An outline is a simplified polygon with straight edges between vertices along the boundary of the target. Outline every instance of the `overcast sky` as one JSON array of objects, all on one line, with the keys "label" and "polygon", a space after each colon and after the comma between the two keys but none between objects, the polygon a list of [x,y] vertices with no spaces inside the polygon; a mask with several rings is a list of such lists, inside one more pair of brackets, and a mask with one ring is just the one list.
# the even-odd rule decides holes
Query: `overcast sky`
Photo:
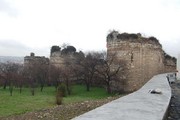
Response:
[{"label": "overcast sky", "polygon": [[169,54],[175,56],[180,52],[180,0],[0,0],[0,56],[4,55],[13,56],[22,56],[29,55],[30,52],[35,52],[36,55],[44,56],[49,56],[50,47],[53,45],[62,45],[64,42],[74,46],[79,50],[87,51],[90,50],[106,50],[106,37],[109,31],[114,29],[120,32],[137,33],[141,33],[146,36],[155,36],[163,46],[163,49]]}]

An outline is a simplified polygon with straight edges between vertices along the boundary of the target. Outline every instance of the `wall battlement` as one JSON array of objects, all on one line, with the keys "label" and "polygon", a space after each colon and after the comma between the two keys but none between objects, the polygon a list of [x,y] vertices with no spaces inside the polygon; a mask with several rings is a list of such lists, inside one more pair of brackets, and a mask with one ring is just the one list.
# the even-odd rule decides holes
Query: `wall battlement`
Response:
[{"label": "wall battlement", "polygon": [[[143,85],[153,76],[162,73],[167,72],[171,72],[175,71],[175,68],[176,64],[173,58],[169,56],[167,58],[167,54],[163,51],[162,46],[159,42],[155,37],[151,37],[147,38],[141,36],[141,34],[133,34],[123,33],[121,34],[116,31],[112,31],[107,37],[107,54],[112,54],[116,53],[116,56],[118,60],[125,60],[126,62],[126,67],[125,76],[118,79],[122,82],[116,82],[112,83],[112,88],[116,91],[123,91],[121,90],[128,92],[134,91],[138,89]],[[124,75],[120,75],[118,76],[122,76]]]}]

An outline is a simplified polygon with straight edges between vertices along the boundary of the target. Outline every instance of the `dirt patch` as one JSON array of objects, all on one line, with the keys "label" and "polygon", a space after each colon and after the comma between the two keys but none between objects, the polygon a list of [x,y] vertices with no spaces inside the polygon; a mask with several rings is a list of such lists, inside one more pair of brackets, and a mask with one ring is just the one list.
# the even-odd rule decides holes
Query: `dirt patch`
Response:
[{"label": "dirt patch", "polygon": [[31,112],[20,115],[7,117],[5,118],[0,118],[2,120],[69,120],[84,113],[96,108],[111,101],[116,99],[120,97],[121,96],[117,96],[115,97],[109,97],[105,99],[98,100],[86,101],[82,102],[74,103],[63,105],[56,106],[50,109],[46,109],[38,111]]}]

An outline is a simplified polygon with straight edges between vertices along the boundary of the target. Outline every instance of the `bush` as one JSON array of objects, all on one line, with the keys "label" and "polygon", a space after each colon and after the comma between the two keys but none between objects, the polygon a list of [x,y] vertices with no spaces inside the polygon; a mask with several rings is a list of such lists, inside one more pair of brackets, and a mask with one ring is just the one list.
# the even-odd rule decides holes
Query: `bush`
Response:
[{"label": "bush", "polygon": [[156,42],[154,43],[159,43],[158,39],[152,36],[148,38],[150,40]]},{"label": "bush", "polygon": [[133,34],[123,33],[122,34],[118,34],[117,38],[119,39],[123,39],[121,40],[126,39],[138,39],[138,35],[137,34]]},{"label": "bush", "polygon": [[51,49],[51,54],[54,52],[59,51],[62,49],[60,47],[55,45],[56,46],[52,46]]},{"label": "bush", "polygon": [[57,105],[61,105],[62,103],[63,97],[67,96],[66,95],[66,88],[65,84],[60,84],[58,87],[56,97],[56,103]]},{"label": "bush", "polygon": [[67,93],[66,90],[66,85],[63,83],[61,83],[58,87],[57,91],[57,95],[58,93],[62,95],[62,97],[65,97]]},{"label": "bush", "polygon": [[159,41],[156,39],[158,38],[156,38],[152,36],[148,38],[150,39],[149,40]]},{"label": "bush", "polygon": [[136,34],[129,34],[129,37],[132,39],[138,39],[138,35]]},{"label": "bush", "polygon": [[57,105],[61,105],[62,103],[63,98],[62,93],[63,92],[58,91],[56,95],[56,103]]}]

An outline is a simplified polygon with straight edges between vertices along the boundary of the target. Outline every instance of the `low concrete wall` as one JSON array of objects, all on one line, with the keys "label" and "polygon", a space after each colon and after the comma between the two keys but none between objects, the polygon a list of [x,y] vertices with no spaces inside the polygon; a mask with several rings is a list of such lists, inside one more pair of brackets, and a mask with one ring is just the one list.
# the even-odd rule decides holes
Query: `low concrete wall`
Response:
[{"label": "low concrete wall", "polygon": [[[171,96],[171,89],[168,82],[166,78],[166,74],[161,74],[156,76],[155,76],[145,84],[142,88],[137,91],[126,96],[120,98],[111,102],[86,113],[75,118],[72,120],[163,120],[165,116],[170,102]],[[157,88],[161,89],[162,93],[163,94],[153,94],[149,93],[149,90],[155,89]]]}]

